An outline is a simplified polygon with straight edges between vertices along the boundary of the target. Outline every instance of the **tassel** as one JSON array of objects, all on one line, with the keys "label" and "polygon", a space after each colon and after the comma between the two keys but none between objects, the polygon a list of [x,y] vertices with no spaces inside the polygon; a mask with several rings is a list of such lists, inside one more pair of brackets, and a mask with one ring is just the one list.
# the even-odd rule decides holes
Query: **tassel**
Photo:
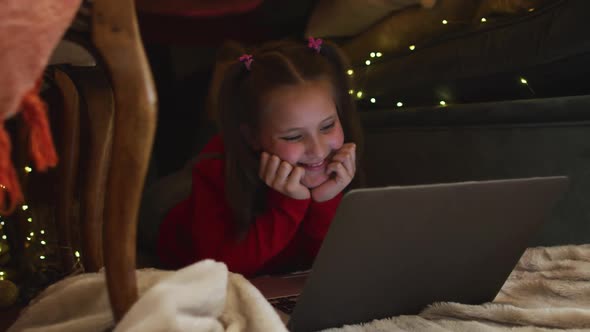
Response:
[{"label": "tassel", "polygon": [[41,99],[38,94],[39,89],[42,81],[40,79],[32,90],[29,91],[24,97],[21,105],[24,119],[28,125],[30,130],[29,137],[29,153],[35,164],[36,170],[41,172],[45,171],[50,167],[56,166],[58,159],[51,134],[47,113],[46,105]]},{"label": "tassel", "polygon": [[11,160],[11,147],[10,138],[4,127],[4,123],[0,121],[0,215],[8,215],[12,213],[17,205],[24,203],[24,199],[18,180],[17,175]]}]

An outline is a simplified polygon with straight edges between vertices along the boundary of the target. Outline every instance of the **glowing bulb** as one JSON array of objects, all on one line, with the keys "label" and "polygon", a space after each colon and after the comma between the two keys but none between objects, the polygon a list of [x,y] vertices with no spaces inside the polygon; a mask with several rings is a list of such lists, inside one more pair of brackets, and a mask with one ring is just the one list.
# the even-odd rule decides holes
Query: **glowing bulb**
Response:
[{"label": "glowing bulb", "polygon": [[483,23],[487,22],[487,20],[484,16],[482,19],[481,17],[481,22]]},{"label": "glowing bulb", "polygon": [[446,20],[442,20],[442,24],[444,25],[448,24],[448,21]]},{"label": "glowing bulb", "polygon": [[402,107],[403,105],[403,103],[401,102],[397,102],[396,106],[397,104],[397,107]]},{"label": "glowing bulb", "polygon": [[376,56],[375,52],[371,52],[370,55],[371,58],[374,58]]},{"label": "glowing bulb", "polygon": [[30,237],[26,237],[26,238],[29,242],[31,239]]},{"label": "glowing bulb", "polygon": [[3,240],[7,240],[7,236],[5,235],[3,235],[2,238]]},{"label": "glowing bulb", "polygon": [[411,51],[415,50],[415,45],[410,45],[409,48]]},{"label": "glowing bulb", "polygon": [[46,245],[46,242],[43,240],[39,242],[43,245]]},{"label": "glowing bulb", "polygon": [[30,236],[33,237],[34,236],[34,232],[30,232]]},{"label": "glowing bulb", "polygon": [[348,69],[347,72],[348,75],[351,76],[355,73],[354,72],[352,69]]},{"label": "glowing bulb", "polygon": [[22,205],[22,210],[25,211],[28,209],[28,205]]},{"label": "glowing bulb", "polygon": [[45,231],[43,230],[40,231],[41,234],[45,234]]},{"label": "glowing bulb", "polygon": [[1,188],[5,189],[6,187],[2,184],[0,184],[0,188]]},{"label": "glowing bulb", "polygon": [[5,272],[1,271],[0,272],[0,276],[4,276],[5,274]]},{"label": "glowing bulb", "polygon": [[363,92],[362,91],[358,91],[356,95],[357,97],[358,98],[362,98]]},{"label": "glowing bulb", "polygon": [[28,173],[32,172],[32,168],[28,166],[27,166],[25,167],[24,168],[26,173]]},{"label": "glowing bulb", "polygon": [[351,95],[354,94],[354,90],[350,89],[352,90],[349,90],[349,94]]},{"label": "glowing bulb", "polygon": [[444,100],[440,101],[439,105],[440,104],[442,106],[446,106],[446,103]]},{"label": "glowing bulb", "polygon": [[528,81],[524,78],[521,77],[520,80],[521,83],[526,85],[527,83],[528,85]]},{"label": "glowing bulb", "polygon": [[6,223],[2,221],[1,223],[0,221],[0,225],[4,226],[5,224]]},{"label": "glowing bulb", "polygon": [[382,53],[381,52],[377,52],[376,55],[377,57],[381,57],[382,55]]},{"label": "glowing bulb", "polygon": [[375,102],[376,104],[376,99],[374,98],[372,98],[371,97],[370,102],[374,104]]},{"label": "glowing bulb", "polygon": [[44,260],[46,257],[42,255],[40,257],[41,260]]},{"label": "glowing bulb", "polygon": [[530,12],[532,12],[536,9],[534,8],[529,8],[528,11]]},{"label": "glowing bulb", "polygon": [[371,63],[371,61],[370,60],[366,60],[365,63],[368,67]]},{"label": "glowing bulb", "polygon": [[29,223],[32,222],[32,218],[29,217],[27,220]]},{"label": "glowing bulb", "polygon": [[80,255],[79,251],[75,251],[74,255],[78,258],[80,258]]}]

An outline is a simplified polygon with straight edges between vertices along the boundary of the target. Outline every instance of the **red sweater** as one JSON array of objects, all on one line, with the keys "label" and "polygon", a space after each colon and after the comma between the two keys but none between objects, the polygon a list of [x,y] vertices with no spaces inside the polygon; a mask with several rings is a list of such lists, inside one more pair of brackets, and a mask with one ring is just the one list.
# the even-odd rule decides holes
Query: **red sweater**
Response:
[{"label": "red sweater", "polygon": [[[206,258],[211,258],[225,263],[230,271],[250,276],[261,273],[268,273],[308,267],[315,257],[327,232],[342,197],[342,192],[331,200],[321,203],[314,202],[310,199],[302,200],[293,199],[269,188],[267,192],[267,207],[265,212],[256,217],[245,237],[238,239],[235,232],[233,215],[226,200],[225,191],[224,163],[222,159],[203,159],[193,167],[192,191],[189,197],[170,210],[159,229],[158,254],[162,263],[171,268],[179,268]],[[220,136],[215,136],[200,153],[223,153],[223,144]]]}]

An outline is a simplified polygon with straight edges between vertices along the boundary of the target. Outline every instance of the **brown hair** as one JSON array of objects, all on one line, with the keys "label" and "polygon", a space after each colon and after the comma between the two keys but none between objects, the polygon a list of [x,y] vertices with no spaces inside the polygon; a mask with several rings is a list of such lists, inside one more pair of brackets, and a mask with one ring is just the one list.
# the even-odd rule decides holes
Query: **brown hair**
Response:
[{"label": "brown hair", "polygon": [[[214,112],[225,145],[225,155],[226,197],[235,217],[236,230],[242,234],[246,232],[256,216],[265,210],[267,186],[258,178],[259,156],[249,145],[242,129],[244,125],[254,133],[258,132],[260,112],[264,98],[279,86],[300,84],[307,81],[327,80],[332,84],[334,100],[343,129],[345,142],[354,142],[357,146],[357,170],[360,170],[359,164],[362,154],[362,135],[355,104],[348,92],[350,88],[349,76],[345,73],[349,67],[347,61],[338,47],[329,42],[324,42],[319,53],[307,47],[307,43],[292,41],[279,41],[268,43],[250,52],[254,57],[249,70],[235,58],[231,64],[223,66],[224,72],[218,85],[212,88],[213,93],[218,92],[214,98]],[[361,171],[357,171],[355,178],[356,185],[362,180]],[[231,44],[234,51],[236,44]]]}]

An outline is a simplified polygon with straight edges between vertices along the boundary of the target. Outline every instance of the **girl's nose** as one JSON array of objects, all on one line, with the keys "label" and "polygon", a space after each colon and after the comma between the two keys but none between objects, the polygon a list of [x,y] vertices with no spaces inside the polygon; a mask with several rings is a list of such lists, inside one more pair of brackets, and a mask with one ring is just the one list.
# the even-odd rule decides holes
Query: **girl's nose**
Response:
[{"label": "girl's nose", "polygon": [[325,158],[326,156],[326,144],[321,139],[317,137],[312,137],[314,138],[310,138],[307,148],[307,153],[310,157],[317,158]]}]

